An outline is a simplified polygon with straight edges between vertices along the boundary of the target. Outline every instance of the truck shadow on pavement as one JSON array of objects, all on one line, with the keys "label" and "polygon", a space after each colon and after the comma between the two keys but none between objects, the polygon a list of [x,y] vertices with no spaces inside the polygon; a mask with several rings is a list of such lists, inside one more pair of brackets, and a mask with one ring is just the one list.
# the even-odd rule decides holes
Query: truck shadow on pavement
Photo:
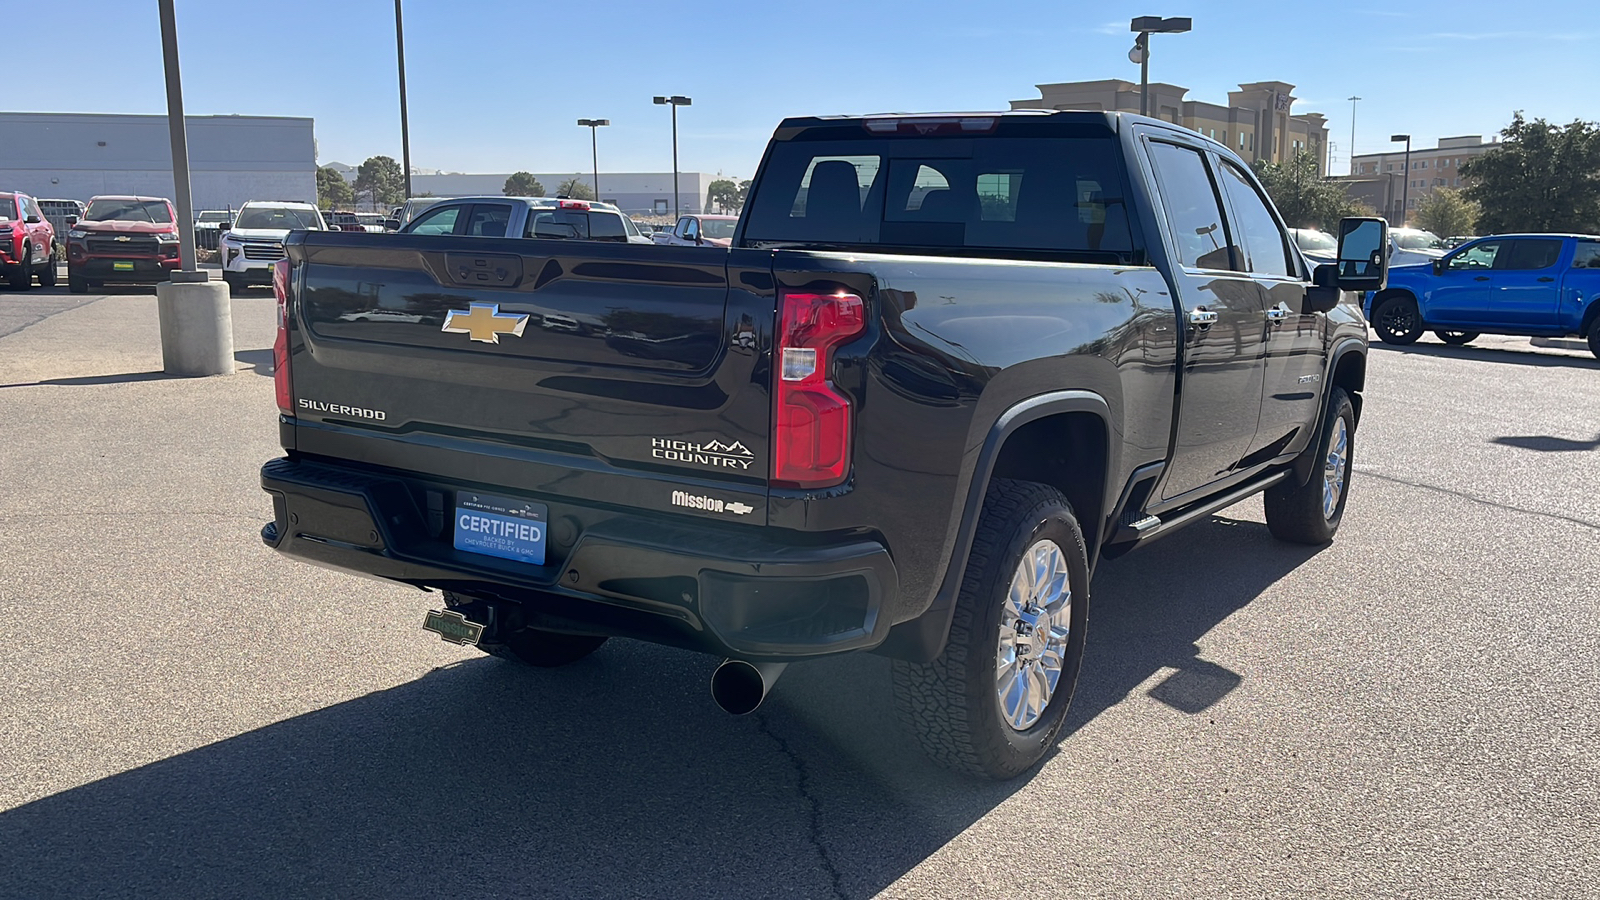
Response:
[{"label": "truck shadow on pavement", "polygon": [[1387,352],[1431,356],[1450,359],[1456,359],[1551,368],[1577,368],[1600,369],[1600,360],[1590,356],[1560,355],[1540,352],[1533,346],[1515,349],[1496,347],[1452,346],[1444,344],[1420,343],[1400,346],[1385,344],[1373,339],[1370,345],[1372,349]]},{"label": "truck shadow on pavement", "polygon": [[[420,679],[292,718],[56,794],[0,814],[0,882],[9,896],[333,897],[720,896],[864,897],[880,892],[1019,790],[1052,791],[1050,771],[1002,785],[975,781],[934,768],[893,722],[887,661],[866,654],[794,666],[759,713],[737,720],[718,712],[706,694],[714,659],[647,645],[617,642],[564,670],[531,670],[479,658],[434,670]],[[1209,708],[1241,681],[1239,674],[1197,657],[1197,641],[1317,552],[1274,542],[1260,524],[1216,518],[1164,539],[1159,546],[1101,566],[1091,618],[1088,659],[1059,755],[1073,754],[1074,735],[1099,716],[1166,668],[1178,671],[1145,694],[1189,713]],[[1099,761],[1077,761],[1085,778],[1114,777]]]}]

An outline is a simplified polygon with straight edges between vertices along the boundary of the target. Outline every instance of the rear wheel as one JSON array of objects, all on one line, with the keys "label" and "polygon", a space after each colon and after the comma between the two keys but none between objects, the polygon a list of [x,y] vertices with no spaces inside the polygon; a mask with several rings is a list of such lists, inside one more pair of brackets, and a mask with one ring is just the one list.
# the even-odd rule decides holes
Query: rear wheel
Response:
[{"label": "rear wheel", "polygon": [[933,759],[952,769],[995,779],[1013,778],[1031,768],[1055,744],[1070,705],[1082,659],[1089,592],[1087,546],[1069,503],[1058,490],[1036,483],[997,479],[990,485],[957,600],[947,644],[939,657],[925,664],[894,660],[893,675],[898,716]]},{"label": "rear wheel", "polygon": [[56,262],[53,255],[36,269],[36,273],[40,286],[48,288],[53,287],[57,284],[57,273]]},{"label": "rear wheel", "polygon": [[1457,346],[1468,344],[1479,337],[1481,333],[1437,330],[1433,333],[1443,342],[1450,345]]},{"label": "rear wheel", "polygon": [[[591,654],[607,641],[607,637],[599,635],[573,635],[523,627],[509,631],[502,631],[494,641],[479,641],[477,648],[495,657],[541,668],[562,666],[579,660]],[[448,607],[457,608],[473,605],[473,598],[446,591],[445,600]]]},{"label": "rear wheel", "polygon": [[1374,309],[1374,327],[1383,342],[1398,345],[1407,345],[1415,342],[1423,332],[1423,323],[1415,300],[1409,296],[1398,295],[1383,299]]},{"label": "rear wheel", "polygon": [[1354,408],[1348,394],[1341,388],[1333,388],[1318,442],[1318,463],[1312,475],[1303,486],[1296,484],[1292,477],[1268,489],[1263,496],[1266,519],[1270,532],[1278,539],[1295,543],[1321,545],[1332,540],[1340,524],[1347,499],[1351,473],[1354,426]]}]

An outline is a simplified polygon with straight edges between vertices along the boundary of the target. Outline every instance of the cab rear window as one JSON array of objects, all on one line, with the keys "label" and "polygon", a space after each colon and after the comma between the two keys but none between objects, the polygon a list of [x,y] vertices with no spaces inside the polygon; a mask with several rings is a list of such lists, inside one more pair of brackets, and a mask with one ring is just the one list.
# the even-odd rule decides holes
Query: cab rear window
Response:
[{"label": "cab rear window", "polygon": [[744,241],[753,246],[809,244],[982,251],[989,255],[1057,253],[1087,261],[1130,262],[1135,249],[1125,201],[1122,154],[1114,136],[1105,131],[1101,137],[903,137],[785,142],[772,147],[750,210]]},{"label": "cab rear window", "polygon": [[628,234],[621,215],[609,212],[568,209],[532,210],[525,232],[526,237],[546,239],[604,240],[626,242]]}]

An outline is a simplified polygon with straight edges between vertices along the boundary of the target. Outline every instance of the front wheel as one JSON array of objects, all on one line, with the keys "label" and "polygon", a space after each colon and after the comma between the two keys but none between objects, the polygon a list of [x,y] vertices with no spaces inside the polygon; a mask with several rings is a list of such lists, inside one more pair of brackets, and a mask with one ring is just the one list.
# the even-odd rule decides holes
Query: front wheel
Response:
[{"label": "front wheel", "polygon": [[32,252],[31,247],[25,245],[21,250],[19,260],[10,270],[7,277],[9,287],[14,290],[26,290],[32,287],[32,266],[31,262]]},{"label": "front wheel", "polygon": [[1481,333],[1454,331],[1436,330],[1433,334],[1445,343],[1454,346],[1466,345],[1479,337]]},{"label": "front wheel", "polygon": [[40,286],[47,288],[54,287],[57,283],[57,271],[56,262],[53,255],[35,270]]},{"label": "front wheel", "polygon": [[1305,485],[1296,485],[1293,476],[1268,489],[1263,496],[1267,524],[1274,537],[1289,542],[1321,546],[1332,540],[1340,524],[1347,499],[1352,465],[1353,436],[1355,427],[1354,408],[1349,396],[1342,388],[1332,388],[1318,443],[1318,464]]},{"label": "front wheel", "polygon": [[1378,304],[1374,310],[1373,325],[1379,337],[1383,342],[1396,345],[1408,345],[1415,342],[1423,332],[1423,322],[1415,300],[1411,296],[1391,296]]},{"label": "front wheel", "polygon": [[1594,356],[1600,359],[1600,317],[1597,317],[1590,327],[1587,337],[1588,346]]},{"label": "front wheel", "polygon": [[1043,484],[997,479],[990,485],[957,600],[947,644],[941,654],[930,663],[892,662],[898,716],[931,758],[951,769],[996,779],[1014,778],[1036,764],[1055,743],[1070,705],[1082,659],[1089,594],[1088,558],[1084,538],[1068,500],[1058,491]]}]

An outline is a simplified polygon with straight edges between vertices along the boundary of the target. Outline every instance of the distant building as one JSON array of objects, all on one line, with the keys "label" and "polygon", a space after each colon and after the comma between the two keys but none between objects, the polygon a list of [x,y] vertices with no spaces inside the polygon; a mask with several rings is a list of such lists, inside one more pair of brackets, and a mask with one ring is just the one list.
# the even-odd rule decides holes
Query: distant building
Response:
[{"label": "distant building", "polygon": [[[99,194],[135,194],[173,198],[175,192],[168,121],[165,115],[50,113],[0,113],[0,187],[46,198],[86,200]],[[235,208],[250,200],[317,200],[314,128],[312,118],[241,116],[186,116],[191,190],[194,209]]]},{"label": "distant building", "polygon": [[1406,170],[1406,155],[1403,144],[1394,150],[1379,153],[1356,155],[1352,161],[1352,174],[1339,180],[1349,183],[1353,198],[1360,191],[1375,192],[1357,185],[1382,183],[1384,204],[1378,205],[1363,199],[1394,222],[1400,221],[1399,209],[1403,201],[1408,210],[1415,210],[1421,201],[1439,187],[1458,189],[1465,187],[1460,170],[1467,161],[1501,146],[1498,141],[1484,141],[1481,134],[1441,138],[1435,148],[1413,148],[1410,155],[1410,171]]},{"label": "distant building", "polygon": [[[673,214],[673,173],[602,173],[600,174],[601,200],[614,204],[632,215],[669,217]],[[487,195],[500,195],[510,173],[474,174],[443,173],[439,174],[413,174],[412,189],[417,196],[429,195],[441,197]],[[707,197],[710,184],[722,176],[691,172],[679,172],[678,177],[680,211],[685,214],[706,212],[710,209]],[[535,177],[549,196],[555,196],[561,183],[575,177],[592,189],[593,173],[536,173]]]},{"label": "distant building", "polygon": [[[1189,89],[1165,83],[1150,83],[1150,115],[1201,133],[1232,148],[1247,162],[1285,160],[1304,149],[1317,161],[1319,174],[1327,174],[1328,132],[1325,119],[1320,113],[1291,114],[1294,85],[1271,81],[1241,84],[1240,90],[1229,92],[1227,106],[1183,98]],[[1036,99],[1011,101],[1011,109],[1042,109],[1138,112],[1140,108],[1140,87],[1136,83],[1115,79],[1109,80],[1036,85],[1042,96]]]}]

